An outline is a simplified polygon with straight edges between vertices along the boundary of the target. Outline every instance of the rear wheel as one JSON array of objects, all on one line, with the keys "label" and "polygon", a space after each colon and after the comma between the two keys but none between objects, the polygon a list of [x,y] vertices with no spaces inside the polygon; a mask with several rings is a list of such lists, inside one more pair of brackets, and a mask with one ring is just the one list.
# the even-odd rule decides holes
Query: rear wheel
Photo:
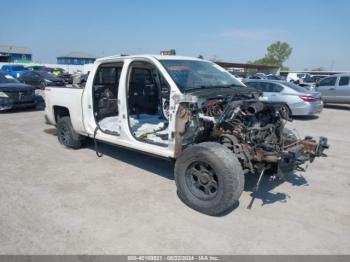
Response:
[{"label": "rear wheel", "polygon": [[224,146],[218,143],[210,142],[206,142],[189,147],[185,150],[177,160],[175,166],[175,178],[179,196],[185,204],[198,211],[210,215],[220,215],[235,204],[238,200],[243,190],[244,184],[244,178],[243,171],[239,162],[233,153]]},{"label": "rear wheel", "polygon": [[63,145],[70,148],[77,149],[81,147],[82,136],[75,132],[71,123],[70,116],[60,117],[57,123],[57,134],[59,142]]}]

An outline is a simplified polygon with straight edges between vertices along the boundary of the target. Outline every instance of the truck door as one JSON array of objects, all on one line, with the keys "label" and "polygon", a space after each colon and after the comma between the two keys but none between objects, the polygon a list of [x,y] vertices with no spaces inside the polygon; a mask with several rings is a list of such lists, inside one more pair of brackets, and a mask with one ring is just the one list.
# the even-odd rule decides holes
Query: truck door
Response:
[{"label": "truck door", "polygon": [[321,80],[316,89],[319,93],[320,91],[322,95],[322,100],[325,102],[335,102],[337,101],[336,88],[337,77],[333,76],[334,77],[328,77]]},{"label": "truck door", "polygon": [[336,85],[336,90],[337,102],[342,103],[350,103],[350,76],[341,76],[339,80],[337,87]]},{"label": "truck door", "polygon": [[98,68],[94,77],[92,90],[93,106],[93,110],[94,116],[96,123],[101,131],[108,134],[113,135],[120,135],[120,124],[118,102],[119,81],[121,73],[123,67],[123,63],[109,63],[107,64],[101,64]]},{"label": "truck door", "polygon": [[167,82],[154,64],[146,61],[134,61],[129,65],[126,99],[129,128],[131,133],[137,141],[166,147],[169,143],[169,130],[168,111],[169,105],[170,87]]}]

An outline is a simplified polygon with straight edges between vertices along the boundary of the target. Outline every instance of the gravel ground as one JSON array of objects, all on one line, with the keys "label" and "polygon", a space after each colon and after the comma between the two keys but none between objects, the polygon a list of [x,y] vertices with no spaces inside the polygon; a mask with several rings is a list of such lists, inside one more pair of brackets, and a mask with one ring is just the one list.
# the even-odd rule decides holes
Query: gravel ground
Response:
[{"label": "gravel ground", "polygon": [[97,158],[91,142],[81,150],[68,150],[58,144],[54,128],[44,124],[43,111],[17,111],[0,114],[0,254],[190,254],[350,254],[350,171],[350,138],[349,134],[350,120],[350,108],[342,105],[325,108],[320,118],[298,118],[288,126],[298,129],[301,135],[328,136],[331,147],[326,158],[316,159],[306,172],[290,175],[287,182],[263,180],[261,189],[251,209],[247,208],[251,200],[251,190],[254,178],[247,177],[246,188],[237,207],[225,216],[211,217],[201,214],[185,206],[177,197],[171,162],[106,145],[100,147],[105,156]]}]

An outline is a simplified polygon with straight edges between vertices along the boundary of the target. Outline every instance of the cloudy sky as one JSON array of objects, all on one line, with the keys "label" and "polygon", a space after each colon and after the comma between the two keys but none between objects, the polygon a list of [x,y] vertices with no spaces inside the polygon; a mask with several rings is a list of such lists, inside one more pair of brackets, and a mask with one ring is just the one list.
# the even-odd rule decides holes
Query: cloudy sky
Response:
[{"label": "cloudy sky", "polygon": [[83,51],[99,56],[123,53],[133,54],[142,53],[157,53],[161,50],[176,49],[177,54],[195,56],[201,55],[210,59],[215,57],[224,61],[245,62],[263,57],[268,45],[278,40],[288,42],[293,48],[293,52],[286,65],[295,70],[307,68],[323,67],[329,70],[350,70],[350,1],[321,1],[301,1],[297,0],[291,1],[229,1],[219,0],[213,1],[179,0],[175,1],[139,0],[119,1],[115,0],[93,1],[69,1],[65,0],[53,1],[18,0],[14,2],[10,1],[0,0],[1,7],[0,32],[0,45],[28,46],[37,62],[55,62],[57,56],[73,51]]}]

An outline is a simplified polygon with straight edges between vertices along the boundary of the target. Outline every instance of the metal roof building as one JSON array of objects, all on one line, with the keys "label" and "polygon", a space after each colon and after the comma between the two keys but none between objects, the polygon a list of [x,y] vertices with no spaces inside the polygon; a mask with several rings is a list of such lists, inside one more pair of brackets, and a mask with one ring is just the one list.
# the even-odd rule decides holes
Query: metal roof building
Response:
[{"label": "metal roof building", "polygon": [[243,71],[252,70],[256,72],[256,73],[275,74],[279,73],[280,69],[278,66],[263,65],[253,64],[241,63],[223,62],[219,61],[215,61],[215,63],[225,68],[237,68],[245,70]]},{"label": "metal roof building", "polygon": [[58,64],[77,65],[81,65],[93,63],[96,59],[96,56],[90,54],[85,52],[70,52],[70,53],[57,57],[57,62]]},{"label": "metal roof building", "polygon": [[11,46],[4,45],[0,45],[0,62],[31,62],[32,60],[32,55],[29,49],[30,48],[25,47]]}]

